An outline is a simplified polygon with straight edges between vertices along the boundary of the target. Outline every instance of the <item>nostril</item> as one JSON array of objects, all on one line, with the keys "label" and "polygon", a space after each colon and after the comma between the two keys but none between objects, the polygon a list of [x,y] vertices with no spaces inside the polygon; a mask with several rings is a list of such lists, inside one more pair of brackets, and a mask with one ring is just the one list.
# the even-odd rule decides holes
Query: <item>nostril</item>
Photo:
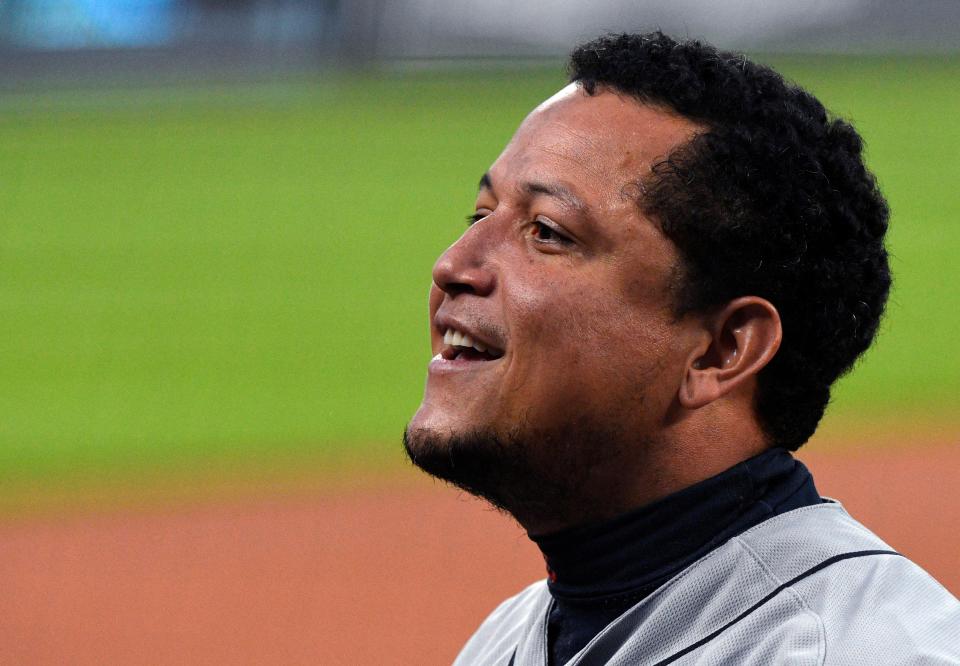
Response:
[{"label": "nostril", "polygon": [[493,276],[489,271],[479,268],[473,268],[466,270],[462,270],[455,273],[447,273],[435,270],[434,281],[438,288],[451,296],[466,294],[483,296],[489,294],[492,290],[494,282]]},{"label": "nostril", "polygon": [[467,294],[475,294],[476,290],[469,284],[457,282],[452,282],[440,287],[450,295]]}]

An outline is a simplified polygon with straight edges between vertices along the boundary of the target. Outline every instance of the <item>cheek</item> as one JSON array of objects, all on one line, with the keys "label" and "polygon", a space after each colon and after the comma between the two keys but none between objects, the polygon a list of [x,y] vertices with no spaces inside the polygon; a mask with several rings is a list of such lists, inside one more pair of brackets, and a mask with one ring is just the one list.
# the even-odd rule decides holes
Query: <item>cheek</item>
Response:
[{"label": "cheek", "polygon": [[655,382],[662,373],[668,348],[668,334],[659,318],[646,314],[639,304],[626,302],[622,292],[606,288],[568,286],[547,291],[525,293],[514,298],[514,321],[523,323],[522,331],[515,332],[518,352],[511,370],[509,390],[535,394],[546,409],[555,410],[591,406],[596,411],[609,411],[609,403],[635,403],[644,397],[651,382]]},{"label": "cheek", "polygon": [[597,296],[594,290],[564,283],[560,278],[541,288],[525,288],[513,293],[509,299],[512,320],[516,325],[515,334],[531,358],[573,356],[582,348],[583,339],[595,331],[601,309],[597,307]]}]

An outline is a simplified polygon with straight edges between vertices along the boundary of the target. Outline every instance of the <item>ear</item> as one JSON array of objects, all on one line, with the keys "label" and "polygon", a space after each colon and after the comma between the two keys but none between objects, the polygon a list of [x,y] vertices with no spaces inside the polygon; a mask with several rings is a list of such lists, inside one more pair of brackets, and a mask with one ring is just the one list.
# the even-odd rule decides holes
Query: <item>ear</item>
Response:
[{"label": "ear", "polygon": [[747,296],[733,300],[720,310],[704,319],[707,331],[706,341],[689,356],[678,396],[681,405],[688,409],[698,409],[733,391],[755,376],[774,357],[781,343],[782,329],[779,313],[769,301],[756,296]]}]

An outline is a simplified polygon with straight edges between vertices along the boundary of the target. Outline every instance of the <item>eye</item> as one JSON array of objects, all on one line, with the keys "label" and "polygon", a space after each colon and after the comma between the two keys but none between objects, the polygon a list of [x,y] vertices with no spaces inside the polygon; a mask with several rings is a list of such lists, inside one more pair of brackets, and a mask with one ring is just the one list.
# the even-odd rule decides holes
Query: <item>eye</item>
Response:
[{"label": "eye", "polygon": [[544,243],[555,244],[563,244],[572,243],[571,239],[561,233],[553,226],[544,220],[536,219],[533,222],[532,232],[536,241]]},{"label": "eye", "polygon": [[487,216],[487,213],[481,212],[476,212],[466,216],[466,219],[468,227],[478,222]]}]

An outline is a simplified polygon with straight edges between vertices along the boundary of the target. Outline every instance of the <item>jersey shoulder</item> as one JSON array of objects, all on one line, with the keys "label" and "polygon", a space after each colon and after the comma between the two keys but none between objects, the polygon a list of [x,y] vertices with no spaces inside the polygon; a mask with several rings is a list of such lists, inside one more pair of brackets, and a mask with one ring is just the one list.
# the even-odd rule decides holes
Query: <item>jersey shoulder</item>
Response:
[{"label": "jersey shoulder", "polygon": [[502,602],[484,621],[464,646],[454,663],[454,666],[477,666],[509,663],[518,645],[546,616],[551,598],[544,579],[532,584],[517,594]]},{"label": "jersey shoulder", "polygon": [[784,585],[805,611],[815,617],[820,629],[824,664],[901,663],[960,664],[960,602],[938,582],[919,566],[900,554],[852,517],[837,502],[789,512],[760,525],[738,537],[748,554],[780,585]]}]

